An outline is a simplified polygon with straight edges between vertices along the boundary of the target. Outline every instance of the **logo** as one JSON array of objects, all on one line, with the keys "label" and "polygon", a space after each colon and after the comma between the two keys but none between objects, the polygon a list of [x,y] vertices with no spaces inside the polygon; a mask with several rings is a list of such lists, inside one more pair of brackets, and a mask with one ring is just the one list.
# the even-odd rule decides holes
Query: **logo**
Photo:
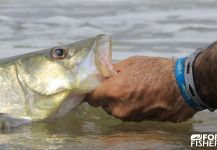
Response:
[{"label": "logo", "polygon": [[217,147],[217,134],[207,134],[203,133],[205,134],[192,134],[190,138],[191,142],[191,147]]}]

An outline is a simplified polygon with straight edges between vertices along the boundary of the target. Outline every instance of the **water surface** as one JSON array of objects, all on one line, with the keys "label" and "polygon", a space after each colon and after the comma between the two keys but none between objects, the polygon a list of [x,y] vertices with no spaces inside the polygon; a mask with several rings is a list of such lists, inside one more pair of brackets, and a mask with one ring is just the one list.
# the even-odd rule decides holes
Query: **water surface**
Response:
[{"label": "water surface", "polygon": [[[65,44],[77,40],[103,33],[113,36],[113,60],[120,60],[133,55],[142,55],[168,57],[178,57],[190,54],[195,49],[199,47],[204,47],[216,40],[217,30],[217,4],[215,0],[132,0],[82,0],[39,0],[35,1],[23,0],[0,0],[0,40],[1,58],[12,56],[55,46],[61,44]],[[87,105],[82,105],[70,113],[67,117],[24,126],[5,132],[0,133],[0,149],[59,149],[88,150],[117,150],[122,149],[127,150],[134,149],[138,150],[149,149],[190,149],[189,144],[189,137],[192,133],[199,132],[217,132],[216,124],[217,122],[216,113],[202,112],[197,114],[192,120],[178,124],[146,121],[139,123],[124,123],[109,116],[101,110],[92,108]]]}]

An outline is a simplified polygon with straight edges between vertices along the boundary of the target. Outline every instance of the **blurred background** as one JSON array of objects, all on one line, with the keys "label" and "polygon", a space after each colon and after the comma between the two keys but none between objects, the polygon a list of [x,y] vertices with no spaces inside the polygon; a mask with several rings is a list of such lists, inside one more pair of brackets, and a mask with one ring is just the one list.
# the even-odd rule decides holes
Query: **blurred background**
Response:
[{"label": "blurred background", "polygon": [[[1,58],[3,58],[64,44],[96,35],[102,33],[111,35],[113,40],[113,59],[117,61],[133,55],[142,55],[166,57],[178,57],[187,55],[197,48],[204,47],[217,39],[216,32],[217,34],[217,4],[215,0],[111,0],[37,0],[33,1],[27,0],[0,0],[0,40]],[[109,116],[99,109],[95,109],[83,104],[71,113],[65,118],[30,125],[7,131],[0,133],[0,149],[72,149],[87,150],[91,149],[95,150],[100,149],[125,149],[123,150],[134,149],[138,150],[147,149],[189,149],[190,137],[191,133],[200,132],[217,132],[216,123],[216,113],[202,112],[197,114],[192,120],[179,124],[145,121],[141,123],[124,123]]]}]

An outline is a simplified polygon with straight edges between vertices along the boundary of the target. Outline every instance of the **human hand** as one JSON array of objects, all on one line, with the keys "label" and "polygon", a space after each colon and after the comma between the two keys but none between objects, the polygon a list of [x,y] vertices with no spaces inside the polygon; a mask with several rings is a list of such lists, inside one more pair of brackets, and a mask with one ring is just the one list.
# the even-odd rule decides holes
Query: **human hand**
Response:
[{"label": "human hand", "polygon": [[137,57],[131,57],[116,64],[114,64],[114,68],[117,73],[118,74],[106,80],[92,93],[87,96],[87,102],[91,105],[97,107],[101,107],[109,114],[122,120],[133,121],[151,120],[168,121],[178,122],[183,121],[193,116],[197,112],[190,108],[185,102],[182,97],[176,82],[174,68],[175,62],[171,59],[152,57],[139,56]]}]

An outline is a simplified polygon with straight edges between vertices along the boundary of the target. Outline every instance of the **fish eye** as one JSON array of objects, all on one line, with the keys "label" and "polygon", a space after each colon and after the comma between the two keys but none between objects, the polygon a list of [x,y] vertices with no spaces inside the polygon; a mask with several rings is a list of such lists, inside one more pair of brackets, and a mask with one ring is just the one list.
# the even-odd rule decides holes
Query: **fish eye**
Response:
[{"label": "fish eye", "polygon": [[53,58],[60,59],[64,59],[65,58],[67,54],[67,50],[63,48],[53,48],[51,51],[51,55]]}]

